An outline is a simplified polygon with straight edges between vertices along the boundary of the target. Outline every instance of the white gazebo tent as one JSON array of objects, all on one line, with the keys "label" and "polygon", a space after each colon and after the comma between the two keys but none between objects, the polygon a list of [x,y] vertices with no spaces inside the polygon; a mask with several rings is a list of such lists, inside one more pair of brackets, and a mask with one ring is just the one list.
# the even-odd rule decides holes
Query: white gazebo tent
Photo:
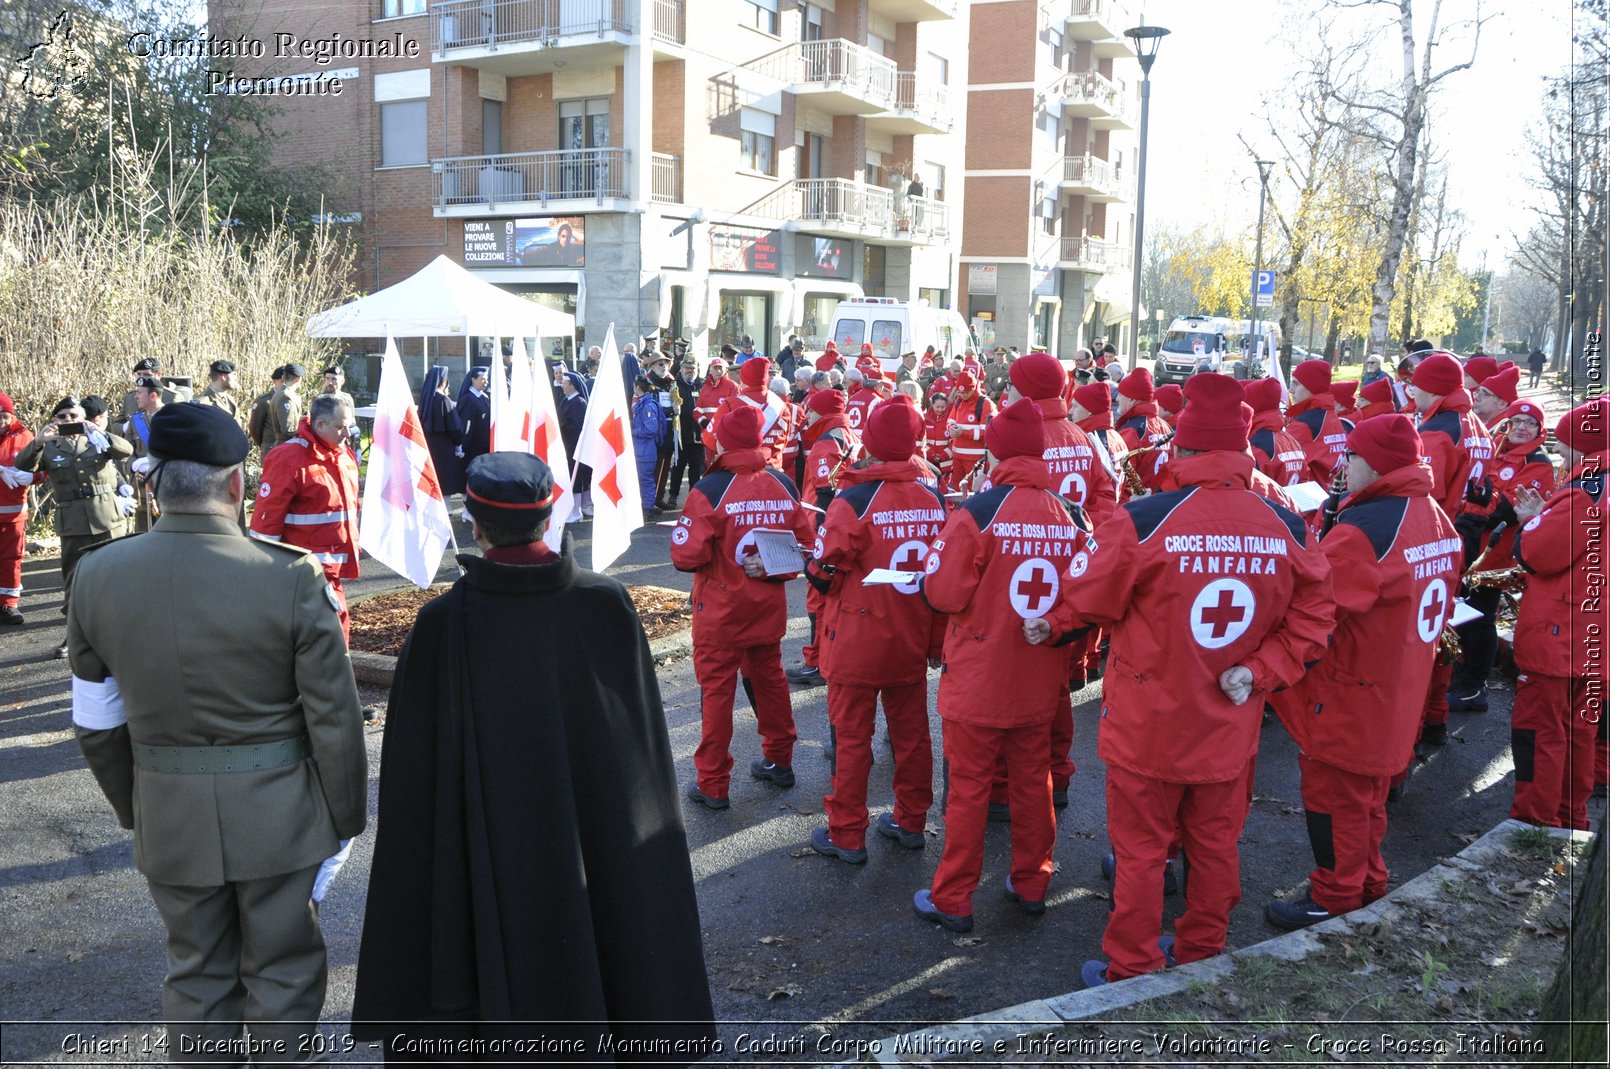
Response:
[{"label": "white gazebo tent", "polygon": [[[308,336],[380,338],[427,337],[459,336],[465,339],[465,372],[470,366],[469,337],[550,339],[570,338],[574,349],[575,316],[506,292],[478,278],[443,254],[415,274],[385,289],[309,317],[307,329]],[[537,358],[542,356],[541,341],[537,341]]]}]

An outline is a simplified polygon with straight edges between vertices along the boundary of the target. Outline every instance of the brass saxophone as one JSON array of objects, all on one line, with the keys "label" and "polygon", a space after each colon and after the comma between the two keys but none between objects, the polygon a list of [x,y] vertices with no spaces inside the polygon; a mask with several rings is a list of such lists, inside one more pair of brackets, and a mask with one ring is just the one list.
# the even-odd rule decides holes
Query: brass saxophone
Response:
[{"label": "brass saxophone", "polygon": [[1121,467],[1126,487],[1131,497],[1143,496],[1148,492],[1139,469],[1135,463],[1138,458],[1158,452],[1171,441],[1175,435],[1171,432],[1152,443],[1127,452],[1121,462]]},{"label": "brass saxophone", "polygon": [[1497,589],[1504,592],[1514,593],[1523,590],[1527,576],[1522,568],[1516,566],[1510,568],[1481,572],[1468,573],[1465,578],[1466,586],[1477,589]]}]

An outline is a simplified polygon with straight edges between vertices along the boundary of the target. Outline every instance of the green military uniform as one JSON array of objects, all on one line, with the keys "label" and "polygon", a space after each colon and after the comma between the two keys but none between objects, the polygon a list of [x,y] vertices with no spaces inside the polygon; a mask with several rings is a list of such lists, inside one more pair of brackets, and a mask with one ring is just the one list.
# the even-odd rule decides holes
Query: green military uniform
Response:
[{"label": "green military uniform", "polygon": [[268,419],[269,404],[278,388],[274,387],[260,394],[253,400],[245,429],[253,445],[261,447],[263,443],[263,435]]},{"label": "green military uniform", "polygon": [[984,366],[984,374],[985,392],[993,398],[999,399],[1009,383],[1009,364],[993,362]]},{"label": "green military uniform", "polygon": [[240,419],[240,404],[231,393],[217,391],[210,385],[194,398],[197,403],[208,404],[222,409],[239,423]]},{"label": "green military uniform", "polygon": [[261,449],[265,455],[273,448],[294,436],[303,414],[302,400],[299,394],[281,387],[274,390],[269,398],[261,432]]},{"label": "green military uniform", "polygon": [[[249,539],[229,517],[167,513],[146,536],[99,549],[82,560],[68,622],[76,732],[85,758],[123,827],[134,829],[134,864],[145,877],[168,932],[164,1009],[173,1051],[184,1037],[239,1042],[243,1020],[255,1041],[284,1041],[286,1061],[299,1061],[297,1039],[319,1018],[327,982],[324,945],[309,899],[318,865],[366,824],[367,764],[358,695],[338,618],[319,564],[301,549]],[[130,626],[129,606],[141,607],[136,626]]]},{"label": "green military uniform", "polygon": [[[142,534],[149,531],[158,513],[154,495],[145,479],[135,475],[126,462],[119,465],[125,481],[134,486],[136,509],[130,520],[131,533]],[[119,429],[122,435],[130,444],[133,450],[132,459],[138,459],[150,455],[146,442],[150,417],[137,409]]]},{"label": "green military uniform", "polygon": [[[194,399],[194,391],[190,386],[176,386],[165,383],[160,388],[159,395],[163,404],[168,404],[186,402]],[[130,390],[124,396],[118,422],[126,422],[138,409],[135,397],[135,391]],[[157,377],[155,373],[151,373],[153,378]]]},{"label": "green military uniform", "polygon": [[43,472],[49,480],[55,503],[55,528],[61,539],[61,565],[64,593],[64,612],[78,561],[89,548],[125,535],[127,526],[118,489],[122,478],[115,461],[133,456],[132,444],[116,434],[105,434],[108,446],[102,451],[84,434],[37,438],[17,456],[16,466],[24,470]]}]

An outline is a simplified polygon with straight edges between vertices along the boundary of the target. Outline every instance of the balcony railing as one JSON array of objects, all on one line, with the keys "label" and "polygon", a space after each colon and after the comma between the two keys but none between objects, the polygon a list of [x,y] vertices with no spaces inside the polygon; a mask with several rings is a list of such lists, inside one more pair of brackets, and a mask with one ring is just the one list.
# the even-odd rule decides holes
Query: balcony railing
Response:
[{"label": "balcony railing", "polygon": [[1068,74],[1063,81],[1062,94],[1063,100],[1076,105],[1093,106],[1122,121],[1127,125],[1133,125],[1133,104],[1124,83],[1111,80],[1094,71]]},{"label": "balcony railing", "polygon": [[1072,156],[1064,158],[1062,186],[1088,191],[1084,194],[1113,199],[1133,200],[1135,183],[1110,162],[1090,154],[1080,156]]},{"label": "balcony railing", "polygon": [[830,39],[804,42],[787,46],[747,64],[746,68],[798,88],[836,90],[873,105],[872,110],[886,110],[893,105],[897,68],[893,62],[863,46],[841,39]]},{"label": "balcony railing", "polygon": [[651,172],[652,200],[656,202],[677,204],[682,202],[681,174],[681,157],[662,153],[654,153],[651,160]]},{"label": "balcony railing", "polygon": [[558,200],[592,200],[600,204],[609,199],[631,199],[628,178],[629,150],[621,148],[605,148],[488,155],[437,159],[432,164],[437,176],[436,201],[437,208],[531,204],[540,204]]},{"label": "balcony railing", "polygon": [[659,40],[678,44],[685,43],[684,0],[653,0],[653,36]]},{"label": "balcony railing", "polygon": [[632,26],[627,10],[627,0],[439,0],[431,5],[433,52],[456,48],[493,48],[508,44],[551,43],[565,36],[591,34],[601,37],[611,32],[631,34]]},{"label": "balcony railing", "polygon": [[948,131],[954,124],[949,87],[935,82],[929,78],[920,78],[916,72],[896,71],[891,111],[911,114],[924,124],[937,130]]},{"label": "balcony railing", "polygon": [[880,187],[871,186],[845,179],[797,179],[793,185],[794,197],[790,200],[772,200],[771,205],[792,207],[790,216],[804,224],[803,229],[812,229],[811,224],[841,230],[859,231],[870,236],[905,237],[920,241],[943,240],[949,236],[948,204],[931,198],[910,196]]},{"label": "balcony railing", "polygon": [[1073,0],[1071,13],[1068,22],[1093,20],[1112,27],[1122,27],[1131,25],[1127,7],[1113,0]]},{"label": "balcony railing", "polygon": [[1099,239],[1080,236],[1071,236],[1062,238],[1061,262],[1076,269],[1101,272],[1123,270],[1128,269],[1132,261],[1129,247]]}]

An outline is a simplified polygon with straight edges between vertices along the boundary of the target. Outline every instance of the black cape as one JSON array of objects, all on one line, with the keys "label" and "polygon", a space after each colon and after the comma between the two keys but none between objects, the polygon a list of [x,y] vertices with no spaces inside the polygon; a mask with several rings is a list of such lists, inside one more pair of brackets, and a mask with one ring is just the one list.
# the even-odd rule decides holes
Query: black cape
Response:
[{"label": "black cape", "polygon": [[[397,662],[383,743],[377,831],[353,1007],[354,1036],[385,1042],[396,1060],[617,1064],[654,1061],[686,1065],[712,1052],[715,1033],[693,879],[661,700],[645,634],[621,583],[575,567],[568,538],[557,563],[515,567],[461,554],[467,575],[422,610]],[[523,1053],[494,1045],[517,1037],[528,1041]],[[456,1043],[426,1050],[421,1041]]]}]

